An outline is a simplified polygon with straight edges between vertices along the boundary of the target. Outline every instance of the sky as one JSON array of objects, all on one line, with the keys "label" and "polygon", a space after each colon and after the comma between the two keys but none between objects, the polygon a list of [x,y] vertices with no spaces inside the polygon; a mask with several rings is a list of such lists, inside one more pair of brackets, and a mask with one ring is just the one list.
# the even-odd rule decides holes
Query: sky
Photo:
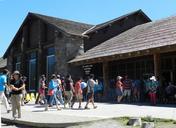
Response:
[{"label": "sky", "polygon": [[153,21],[175,15],[176,17],[176,0],[0,0],[0,58],[4,54],[19,28],[25,18],[29,12],[33,12],[60,18],[72,20],[80,22],[92,24],[94,25],[105,22],[109,20],[113,19],[130,12],[140,9],[142,9]]}]

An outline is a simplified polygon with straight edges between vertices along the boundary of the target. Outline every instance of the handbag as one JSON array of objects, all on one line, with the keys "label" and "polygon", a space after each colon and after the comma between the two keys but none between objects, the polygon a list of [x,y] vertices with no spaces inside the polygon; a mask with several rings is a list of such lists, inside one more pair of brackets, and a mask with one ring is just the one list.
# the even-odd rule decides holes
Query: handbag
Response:
[{"label": "handbag", "polygon": [[54,96],[54,89],[48,91],[48,95],[52,96],[53,94]]}]

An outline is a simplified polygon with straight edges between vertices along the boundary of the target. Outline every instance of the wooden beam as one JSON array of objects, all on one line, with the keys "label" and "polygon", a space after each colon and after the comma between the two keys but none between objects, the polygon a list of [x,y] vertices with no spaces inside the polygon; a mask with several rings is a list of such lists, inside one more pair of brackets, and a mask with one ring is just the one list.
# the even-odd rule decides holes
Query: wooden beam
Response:
[{"label": "wooden beam", "polygon": [[104,98],[106,98],[109,85],[109,75],[108,62],[103,62],[103,74],[104,88],[104,94],[103,92]]},{"label": "wooden beam", "polygon": [[161,75],[160,73],[162,72],[160,72],[161,66],[160,54],[159,53],[155,53],[154,55],[153,53],[154,65],[154,72],[155,78],[156,76],[159,80]]}]

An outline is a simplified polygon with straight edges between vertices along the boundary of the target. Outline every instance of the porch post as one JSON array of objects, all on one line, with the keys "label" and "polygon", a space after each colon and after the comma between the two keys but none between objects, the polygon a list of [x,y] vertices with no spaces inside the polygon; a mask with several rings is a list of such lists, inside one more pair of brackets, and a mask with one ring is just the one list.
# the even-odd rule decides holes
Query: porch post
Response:
[{"label": "porch post", "polygon": [[109,85],[109,75],[108,62],[103,62],[103,76],[104,86],[104,90],[103,95],[106,100],[106,98]]},{"label": "porch post", "polygon": [[156,53],[153,55],[154,59],[154,74],[156,78],[160,80],[161,76],[161,71],[160,73],[161,69],[161,65],[160,54],[158,53]]}]

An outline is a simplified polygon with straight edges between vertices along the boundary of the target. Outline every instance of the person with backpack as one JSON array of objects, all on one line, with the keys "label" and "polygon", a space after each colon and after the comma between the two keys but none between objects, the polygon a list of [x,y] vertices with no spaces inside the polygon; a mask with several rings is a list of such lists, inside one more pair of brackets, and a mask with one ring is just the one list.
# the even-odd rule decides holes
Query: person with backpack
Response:
[{"label": "person with backpack", "polygon": [[7,80],[8,70],[5,69],[1,75],[0,76],[0,100],[4,102],[3,103],[5,106],[8,114],[10,111],[10,107],[4,92],[5,90],[5,88],[9,88],[7,84]]},{"label": "person with backpack", "polygon": [[64,97],[65,101],[64,103],[64,107],[65,109],[67,104],[68,104],[70,109],[71,107],[71,102],[73,98],[74,87],[73,86],[73,81],[71,77],[71,75],[67,75],[65,80],[64,89]]},{"label": "person with backpack", "polygon": [[[49,99],[49,105],[52,106],[54,101],[55,101],[55,102],[57,109],[57,110],[61,110],[61,109],[58,104],[58,100],[56,95],[58,94],[56,94],[58,86],[57,82],[57,78],[55,74],[53,74],[51,78],[51,81],[49,82],[48,91],[48,95],[50,96]],[[48,111],[48,104],[46,104],[45,111]]]},{"label": "person with backpack", "polygon": [[89,103],[91,102],[93,106],[94,110],[95,108],[96,110],[97,106],[95,106],[94,101],[94,87],[96,83],[93,79],[94,77],[93,73],[92,75],[91,73],[89,80],[87,82],[87,88],[88,86],[87,95],[87,102],[85,108],[85,109],[89,109],[88,106]]}]

